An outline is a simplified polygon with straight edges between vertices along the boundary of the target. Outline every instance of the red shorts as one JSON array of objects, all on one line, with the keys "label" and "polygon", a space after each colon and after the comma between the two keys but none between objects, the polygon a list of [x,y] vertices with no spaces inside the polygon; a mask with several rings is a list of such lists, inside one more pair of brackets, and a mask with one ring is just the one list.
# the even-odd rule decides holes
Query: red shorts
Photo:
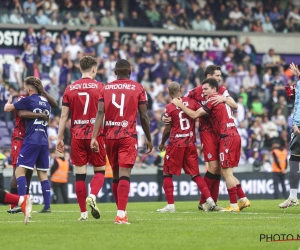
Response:
[{"label": "red shorts", "polygon": [[23,139],[19,138],[12,138],[11,151],[11,158],[13,167],[16,167],[19,154],[20,151],[23,143]]},{"label": "red shorts", "polygon": [[106,139],[105,142],[107,155],[112,168],[115,171],[119,169],[119,167],[128,168],[132,168],[136,160],[136,159],[138,152],[138,146],[137,138],[131,137],[125,137],[127,138],[115,139]]},{"label": "red shorts", "polygon": [[90,147],[91,139],[80,139],[72,138],[71,145],[71,159],[72,163],[76,166],[81,166],[85,165],[89,163],[95,167],[105,166],[106,164],[106,154],[105,149],[104,140],[103,136],[98,136],[97,140],[99,145],[99,152],[97,153],[92,151]]},{"label": "red shorts", "polygon": [[195,145],[193,145],[186,147],[177,147],[173,145],[168,145],[166,148],[166,153],[164,159],[164,173],[172,175],[180,175],[181,171],[182,168],[186,174],[193,175],[197,175],[199,174],[198,159],[197,149]]},{"label": "red shorts", "polygon": [[215,134],[209,132],[203,131],[201,132],[200,133],[200,138],[202,146],[202,149],[204,157],[204,161],[207,162],[213,161],[217,161],[219,160],[218,147],[218,140]]},{"label": "red shorts", "polygon": [[219,157],[221,164],[222,168],[228,168],[237,167],[240,159],[241,151],[241,139],[239,135],[234,135],[236,136],[227,136],[223,138],[221,138],[220,142],[219,153]]}]

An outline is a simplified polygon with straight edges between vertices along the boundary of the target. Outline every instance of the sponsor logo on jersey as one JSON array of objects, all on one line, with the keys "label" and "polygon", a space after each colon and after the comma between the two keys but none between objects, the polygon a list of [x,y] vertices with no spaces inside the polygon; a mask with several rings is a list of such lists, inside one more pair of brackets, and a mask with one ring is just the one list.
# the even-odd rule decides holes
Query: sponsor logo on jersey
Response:
[{"label": "sponsor logo on jersey", "polygon": [[226,125],[227,129],[229,127],[235,127],[235,123],[227,123]]},{"label": "sponsor logo on jersey", "polygon": [[88,120],[74,120],[74,125],[81,124],[89,124],[90,121]]},{"label": "sponsor logo on jersey", "polygon": [[210,153],[207,155],[208,159],[211,159],[212,157],[212,155]]},{"label": "sponsor logo on jersey", "polygon": [[185,134],[177,134],[176,133],[175,138],[181,138],[193,136],[193,132]]},{"label": "sponsor logo on jersey", "polygon": [[46,106],[48,105],[44,102],[39,101],[39,105],[42,106]]},{"label": "sponsor logo on jersey", "polygon": [[124,120],[121,122],[107,121],[105,122],[105,126],[118,126],[127,127],[128,125],[128,121]]},{"label": "sponsor logo on jersey", "polygon": [[95,122],[95,118],[91,118],[90,121],[91,124],[94,124]]},{"label": "sponsor logo on jersey", "polygon": [[135,90],[135,88],[136,86],[132,84],[128,84],[124,83],[122,84],[110,84],[105,86],[106,91],[107,90],[112,89],[124,89],[131,90]]}]

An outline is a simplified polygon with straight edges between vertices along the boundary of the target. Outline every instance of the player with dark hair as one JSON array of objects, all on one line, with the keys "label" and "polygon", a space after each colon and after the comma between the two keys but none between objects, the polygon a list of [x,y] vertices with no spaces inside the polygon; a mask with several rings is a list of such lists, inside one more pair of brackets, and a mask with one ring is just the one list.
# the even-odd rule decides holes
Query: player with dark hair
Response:
[{"label": "player with dark hair", "polygon": [[[104,183],[104,179],[106,159],[106,155],[104,147],[104,140],[101,131],[96,135],[96,139],[100,146],[100,150],[97,154],[90,149],[91,138],[97,111],[98,97],[100,92],[103,87],[103,83],[94,80],[97,73],[97,62],[95,58],[90,56],[85,56],[80,59],[80,66],[82,74],[82,78],[67,86],[63,96],[61,116],[59,124],[58,138],[56,148],[59,152],[64,153],[64,145],[63,136],[70,111],[71,113],[71,131],[72,135],[71,154],[71,158],[72,162],[75,166],[75,176],[76,174],[75,190],[81,214],[79,221],[83,221],[88,219],[88,213],[85,205],[90,205],[92,216],[96,219],[100,219],[100,212],[96,202],[96,198]],[[90,184],[91,188],[90,194],[87,198],[86,180],[87,166],[88,162],[93,165],[94,175]]]},{"label": "player with dark hair", "polygon": [[[205,197],[208,205],[208,210],[213,210],[216,205],[212,198],[205,182],[201,177],[199,171],[197,149],[195,145],[195,121],[174,105],[171,103],[166,106],[165,113],[167,116],[172,118],[172,124],[166,124],[163,134],[161,143],[158,148],[162,151],[165,150],[165,143],[170,136],[170,142],[166,149],[166,153],[164,159],[163,182],[163,186],[168,204],[164,208],[156,210],[159,212],[175,212],[174,197],[173,193],[174,189],[172,175],[180,175],[182,169],[184,169],[185,173],[190,175],[193,181],[196,183],[199,190]],[[181,87],[177,82],[173,82],[168,86],[169,94],[172,99],[181,97]],[[183,97],[182,100],[183,104],[193,110],[198,110],[201,106],[198,102],[188,97]]]},{"label": "player with dark hair", "polygon": [[[23,143],[17,161],[17,167],[15,172],[17,183],[18,194],[21,196],[26,194],[27,186],[26,173],[28,169],[33,170],[36,164],[39,181],[40,179],[44,201],[44,209],[40,212],[50,212],[50,185],[47,174],[47,171],[49,167],[49,149],[47,129],[48,122],[40,119],[28,120],[27,118],[26,123],[26,129]],[[5,111],[9,112],[15,109],[18,110],[28,110],[35,113],[40,113],[45,112],[48,117],[50,114],[50,105],[45,97],[38,95],[39,91],[36,85],[41,80],[32,76],[25,79],[24,89],[27,96],[13,104],[7,103],[4,108]]]},{"label": "player with dark hair", "polygon": [[100,127],[105,117],[104,131],[105,135],[105,142],[107,155],[113,171],[113,181],[112,188],[118,210],[115,220],[115,224],[129,224],[126,211],[130,186],[130,174],[136,159],[138,151],[138,147],[136,125],[137,111],[139,111],[141,124],[147,139],[147,153],[151,152],[153,147],[151,140],[149,120],[147,116],[147,94],[142,85],[130,80],[131,66],[127,60],[121,59],[116,63],[115,72],[117,76],[117,80],[109,83],[101,90],[99,97],[98,112],[95,124],[92,138],[91,147],[95,152],[99,152],[99,144],[96,139]]},{"label": "player with dark hair", "polygon": [[[25,123],[26,119],[37,119],[48,120],[48,116],[44,113],[37,113],[31,112],[27,110],[14,110],[15,122],[15,126],[12,135],[11,154],[13,169],[13,174],[10,181],[10,193],[14,194],[18,194],[16,178],[15,173],[17,162],[18,156],[23,143],[25,132]],[[38,94],[44,96],[52,107],[56,107],[58,106],[57,102],[44,90],[41,80],[34,82],[35,86],[38,90]],[[26,172],[27,187],[26,194],[29,194],[30,182],[32,175],[33,171],[28,169]],[[6,212],[11,213],[17,213],[21,212],[21,208],[17,206],[16,208],[12,203],[10,209]],[[17,103],[18,102],[27,95],[22,95],[17,99]]]},{"label": "player with dark hair", "polygon": [[[207,164],[207,171],[205,174],[204,179],[210,191],[213,200],[217,203],[219,193],[219,189],[221,176],[221,170],[219,162],[218,150],[218,146],[216,143],[217,140],[211,126],[208,117],[204,116],[199,118],[199,130],[204,160]],[[224,103],[233,109],[237,109],[237,105],[233,98],[229,94],[226,88],[220,85],[218,92],[219,95],[212,98],[215,105],[219,103]],[[205,70],[205,78],[212,78],[219,82],[222,80],[221,69],[219,66],[213,65],[209,65]],[[185,96],[192,98],[198,102],[202,105],[206,103],[206,99],[203,94],[203,89],[202,85],[201,85],[189,91],[189,93]],[[205,201],[205,197],[201,194],[200,204],[199,202],[198,209],[207,211],[207,205]],[[217,205],[214,209],[221,211],[224,209]]]},{"label": "player with dark hair", "polygon": [[29,221],[30,216],[32,209],[32,200],[29,195],[20,196],[13,194],[8,193],[0,189],[0,203],[5,205],[6,204],[13,204],[16,206],[20,206],[21,210],[24,214],[25,217],[24,222],[26,225]]},{"label": "player with dark hair", "polygon": [[[237,212],[246,207],[241,205],[248,203],[247,207],[250,206],[250,202],[246,197],[238,180],[233,175],[233,168],[238,166],[239,158],[240,160],[241,144],[241,139],[234,122],[231,109],[228,105],[221,103],[215,104],[215,100],[214,98],[218,93],[219,88],[218,83],[215,79],[211,78],[209,79],[205,79],[202,83],[203,94],[207,101],[204,105],[196,111],[190,109],[184,105],[181,99],[173,99],[172,101],[176,106],[180,108],[188,115],[192,118],[195,119],[202,116],[208,115],[209,120],[212,127],[212,131],[214,131],[216,140],[218,147],[218,154],[221,165],[221,173],[225,180],[230,200],[230,205],[224,210]],[[237,195],[239,198],[239,205],[237,202]]]}]

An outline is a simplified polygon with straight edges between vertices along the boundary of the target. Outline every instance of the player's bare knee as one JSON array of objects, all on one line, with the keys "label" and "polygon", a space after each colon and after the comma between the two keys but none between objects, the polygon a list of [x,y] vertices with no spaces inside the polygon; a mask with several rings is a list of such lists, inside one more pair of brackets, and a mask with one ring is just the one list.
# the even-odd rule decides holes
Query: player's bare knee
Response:
[{"label": "player's bare knee", "polygon": [[75,174],[86,174],[86,165],[82,165],[84,166],[75,166]]},{"label": "player's bare knee", "polygon": [[105,171],[105,167],[107,166],[94,166],[93,168],[94,172],[96,172]]},{"label": "player's bare knee", "polygon": [[130,177],[131,171],[132,168],[126,167],[119,167],[119,177],[125,176]]},{"label": "player's bare knee", "polygon": [[212,161],[208,162],[208,171],[213,174],[216,174],[217,171],[221,171],[219,169],[219,165],[218,161]]},{"label": "player's bare knee", "polygon": [[48,176],[47,171],[37,171],[38,177],[40,182],[47,180],[48,180]]}]

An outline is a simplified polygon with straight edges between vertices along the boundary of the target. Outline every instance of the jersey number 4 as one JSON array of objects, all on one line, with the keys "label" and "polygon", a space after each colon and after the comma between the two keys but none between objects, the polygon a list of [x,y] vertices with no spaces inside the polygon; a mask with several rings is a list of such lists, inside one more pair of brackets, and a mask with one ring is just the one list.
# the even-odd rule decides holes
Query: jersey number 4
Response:
[{"label": "jersey number 4", "polygon": [[122,117],[123,117],[124,113],[124,108],[125,98],[125,94],[122,93],[121,96],[121,102],[119,105],[116,101],[116,94],[113,93],[112,96],[112,103],[116,108],[120,109],[119,116]]}]

